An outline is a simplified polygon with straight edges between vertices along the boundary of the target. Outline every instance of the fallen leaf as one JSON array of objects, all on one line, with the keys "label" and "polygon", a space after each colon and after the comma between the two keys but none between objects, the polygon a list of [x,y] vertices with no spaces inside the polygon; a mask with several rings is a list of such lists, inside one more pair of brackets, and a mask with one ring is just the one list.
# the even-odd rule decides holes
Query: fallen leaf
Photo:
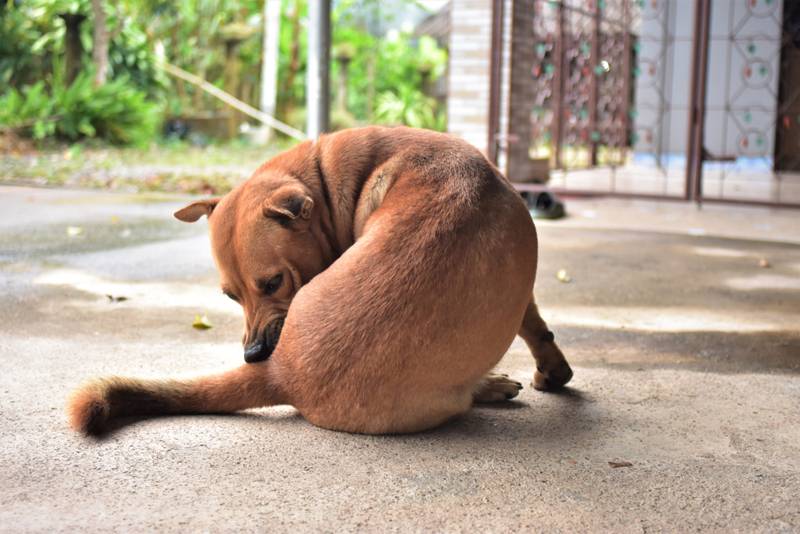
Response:
[{"label": "fallen leaf", "polygon": [[569,283],[573,280],[572,279],[565,269],[561,269],[557,272],[556,277],[560,282],[565,283]]},{"label": "fallen leaf", "polygon": [[196,315],[192,324],[195,329],[201,330],[205,330],[209,329],[213,327],[213,325],[210,321],[206,315]]},{"label": "fallen leaf", "polygon": [[609,461],[608,463],[610,467],[615,468],[631,467],[634,465],[630,462],[626,461]]},{"label": "fallen leaf", "polygon": [[760,268],[770,268],[771,266],[770,262],[765,258],[761,258],[758,264]]},{"label": "fallen leaf", "polygon": [[116,296],[109,294],[106,295],[106,296],[110,302],[114,302],[115,303],[127,301],[129,298],[125,296]]},{"label": "fallen leaf", "polygon": [[69,237],[76,237],[82,234],[83,234],[83,229],[82,227],[74,226],[69,226],[66,228],[66,232]]},{"label": "fallen leaf", "polygon": [[113,215],[115,216],[111,216],[110,219],[111,224],[118,224],[120,221],[121,220],[119,216]]}]

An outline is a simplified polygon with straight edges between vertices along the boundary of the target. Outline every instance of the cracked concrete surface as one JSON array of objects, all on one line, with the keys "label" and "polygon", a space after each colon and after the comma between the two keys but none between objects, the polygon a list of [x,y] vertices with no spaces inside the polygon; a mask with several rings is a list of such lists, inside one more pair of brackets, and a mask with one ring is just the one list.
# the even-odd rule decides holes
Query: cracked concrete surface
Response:
[{"label": "cracked concrete surface", "polygon": [[[241,311],[219,293],[203,225],[181,225],[169,216],[182,201],[91,192],[2,187],[0,201],[0,532],[144,531],[624,531],[794,532],[800,530],[800,250],[800,217],[797,213],[726,207],[690,214],[679,204],[570,201],[572,219],[538,224],[541,252],[537,289],[539,305],[576,372],[570,388],[560,395],[542,394],[527,386],[514,402],[480,407],[434,431],[408,436],[356,436],[313,428],[287,406],[228,416],[173,417],[134,422],[101,441],[84,439],[68,431],[63,416],[64,397],[83,379],[97,375],[184,376],[232,367],[241,361]],[[499,368],[527,385],[534,365],[521,340],[516,340]],[[196,313],[206,313],[215,326],[206,332],[190,328]],[[574,281],[564,285],[555,278],[565,268]],[[125,302],[110,302],[106,295],[129,297]],[[737,226],[746,240],[729,237]],[[608,462],[629,462],[632,466],[613,468]],[[635,221],[623,227],[625,209]]]}]

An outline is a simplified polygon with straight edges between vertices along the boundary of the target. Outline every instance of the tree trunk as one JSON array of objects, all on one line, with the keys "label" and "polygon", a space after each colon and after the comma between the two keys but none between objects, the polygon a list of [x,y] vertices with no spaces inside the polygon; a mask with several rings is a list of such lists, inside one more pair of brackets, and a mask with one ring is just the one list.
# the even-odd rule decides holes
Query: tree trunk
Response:
[{"label": "tree trunk", "polygon": [[65,84],[70,86],[80,72],[83,49],[80,37],[80,25],[86,17],[81,14],[75,14],[63,13],[59,15],[65,21]]},{"label": "tree trunk", "polygon": [[370,55],[367,60],[367,116],[368,122],[372,122],[374,117],[375,101],[375,76],[376,68],[374,55]]},{"label": "tree trunk", "polygon": [[[225,62],[223,74],[225,91],[229,94],[237,98],[241,96],[239,91],[241,75],[241,63],[238,52],[239,46],[242,41],[237,39],[232,39],[225,42]],[[242,121],[241,114],[235,110],[230,110],[228,120],[228,135],[231,140],[238,135],[239,127]]]},{"label": "tree trunk", "polygon": [[282,81],[283,83],[282,94],[286,95],[283,100],[283,111],[282,115],[285,119],[289,115],[294,103],[292,100],[292,89],[294,84],[294,80],[300,68],[299,59],[300,21],[300,7],[296,1],[291,14],[292,32],[292,42],[290,50],[290,58],[287,75]]},{"label": "tree trunk", "polygon": [[339,64],[338,82],[336,96],[336,108],[343,112],[347,112],[348,102],[348,70],[350,61],[350,57],[339,57],[337,60]]},{"label": "tree trunk", "polygon": [[98,86],[102,85],[106,82],[108,71],[109,62],[108,58],[109,38],[109,34],[106,19],[106,12],[103,4],[103,0],[92,0],[92,9],[94,17],[93,48],[92,56],[95,67],[94,85]]},{"label": "tree trunk", "polygon": [[[261,111],[274,117],[276,109],[278,76],[278,64],[280,37],[281,0],[265,0],[264,13],[261,79],[260,104]],[[272,130],[268,129],[266,140],[270,139]]]},{"label": "tree trunk", "polygon": [[[190,106],[187,95],[186,87],[183,80],[179,78],[174,82],[180,108],[180,115],[185,115]],[[177,50],[179,39],[179,24],[173,24],[171,28],[170,35],[169,50]],[[198,90],[195,94],[198,101],[203,92]],[[167,55],[168,61],[172,62],[176,59]],[[200,109],[199,105],[195,105],[195,110]],[[204,77],[204,73],[200,74]]]}]

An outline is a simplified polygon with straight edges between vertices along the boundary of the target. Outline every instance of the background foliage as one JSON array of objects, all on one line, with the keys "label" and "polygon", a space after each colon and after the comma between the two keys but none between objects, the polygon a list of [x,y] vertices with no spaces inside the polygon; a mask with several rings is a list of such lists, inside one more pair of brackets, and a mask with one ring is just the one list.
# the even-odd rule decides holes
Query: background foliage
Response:
[{"label": "background foliage", "polygon": [[[241,65],[237,78],[236,96],[258,107],[262,37],[263,0],[122,0],[105,2],[109,35],[109,83],[98,87],[91,84],[93,21],[90,0],[0,0],[0,126],[37,138],[54,137],[70,140],[96,136],[114,143],[147,143],[159,130],[159,123],[167,117],[218,113],[224,105],[190,85],[167,77],[156,67],[156,55],[225,89],[226,53],[223,33],[233,27],[246,29],[249,34],[234,51]],[[376,0],[341,0],[334,3],[333,20],[332,89],[337,90],[346,58],[346,98],[343,106],[333,107],[333,126],[345,127],[365,123],[389,123],[443,129],[444,109],[426,90],[445,70],[446,54],[431,38],[415,38],[409,33],[390,28],[393,14]],[[302,129],[304,125],[307,0],[283,0],[280,40],[278,117]],[[64,82],[65,24],[59,14],[79,13],[87,16],[79,35],[84,48],[80,75],[71,86]],[[414,4],[409,0],[395,5]]]}]

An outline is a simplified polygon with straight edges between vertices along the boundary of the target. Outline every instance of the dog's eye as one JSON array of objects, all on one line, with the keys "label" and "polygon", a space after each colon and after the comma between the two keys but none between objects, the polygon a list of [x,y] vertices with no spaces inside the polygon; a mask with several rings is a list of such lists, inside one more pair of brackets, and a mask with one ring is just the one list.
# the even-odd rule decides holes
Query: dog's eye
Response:
[{"label": "dog's eye", "polygon": [[284,274],[280,273],[269,279],[263,279],[258,282],[259,289],[263,294],[267,295],[271,295],[277,291],[280,287],[282,283]]},{"label": "dog's eye", "polygon": [[223,292],[227,297],[236,302],[240,302],[239,301],[238,297],[230,292],[226,291],[223,291]]}]

